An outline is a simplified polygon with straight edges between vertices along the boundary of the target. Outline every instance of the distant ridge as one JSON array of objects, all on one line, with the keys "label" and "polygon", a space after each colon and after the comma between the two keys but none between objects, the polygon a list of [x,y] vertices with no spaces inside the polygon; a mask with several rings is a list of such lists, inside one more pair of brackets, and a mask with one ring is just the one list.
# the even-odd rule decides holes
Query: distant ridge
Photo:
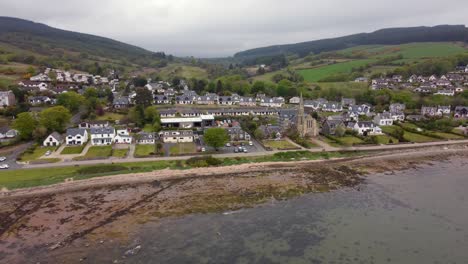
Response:
[{"label": "distant ridge", "polygon": [[40,23],[36,23],[28,20],[10,17],[0,17],[0,41],[26,50],[45,55],[53,55],[53,50],[60,49],[84,53],[91,55],[115,59],[120,59],[124,58],[128,60],[132,60],[145,57],[150,57],[159,54],[138,47],[104,37],[58,29]]},{"label": "distant ridge", "polygon": [[252,49],[236,53],[234,56],[241,59],[250,59],[254,58],[287,54],[296,54],[302,57],[306,56],[311,53],[316,53],[325,52],[343,49],[361,45],[393,45],[410,43],[415,42],[468,42],[468,29],[463,25],[441,25],[432,27],[417,27],[381,29],[371,33],[360,33],[336,38],[324,39],[293,44],[277,45]]}]

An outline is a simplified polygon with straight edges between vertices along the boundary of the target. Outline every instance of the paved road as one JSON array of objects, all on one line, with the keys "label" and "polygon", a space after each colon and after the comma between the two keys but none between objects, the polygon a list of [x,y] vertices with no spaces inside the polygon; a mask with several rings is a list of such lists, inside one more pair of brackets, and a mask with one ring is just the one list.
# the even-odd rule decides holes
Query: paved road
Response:
[{"label": "paved road", "polygon": [[[8,164],[10,169],[17,169],[22,168],[23,165],[17,164],[16,161],[19,156],[28,148],[33,144],[32,142],[28,142],[15,147],[12,152],[5,156],[7,158],[6,161],[2,162],[0,162],[0,164]],[[0,155],[0,156],[4,156],[2,155]]]},{"label": "paved road", "polygon": [[[308,149],[307,151],[314,152],[321,152],[325,150],[328,151],[358,151],[387,150],[406,149],[435,146],[454,145],[461,145],[465,144],[468,145],[468,140],[446,141],[432,142],[424,143],[404,144],[392,145],[370,146],[339,148],[331,147],[320,141],[315,140],[315,142],[323,147],[319,148]],[[159,161],[165,160],[169,161],[174,160],[185,160],[199,155],[193,155],[189,156],[146,158],[139,158],[129,157],[125,159],[119,159],[117,160],[113,159],[99,160],[77,161],[70,161],[61,163],[45,164],[24,165],[23,168],[27,169],[32,168],[46,168],[70,166],[84,165],[107,164],[117,163]],[[287,152],[285,151],[257,151],[259,152],[239,153],[233,153],[213,154],[212,156],[219,158],[246,157],[263,156],[271,155],[280,152]],[[296,151],[295,149],[290,151]]]}]

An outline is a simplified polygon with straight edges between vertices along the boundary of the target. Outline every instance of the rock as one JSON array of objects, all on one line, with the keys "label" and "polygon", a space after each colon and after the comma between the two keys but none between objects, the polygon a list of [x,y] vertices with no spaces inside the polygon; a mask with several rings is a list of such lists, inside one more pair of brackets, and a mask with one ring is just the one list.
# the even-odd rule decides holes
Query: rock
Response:
[{"label": "rock", "polygon": [[126,256],[131,256],[135,255],[140,251],[141,247],[141,245],[136,246],[135,248],[128,250],[123,254]]}]

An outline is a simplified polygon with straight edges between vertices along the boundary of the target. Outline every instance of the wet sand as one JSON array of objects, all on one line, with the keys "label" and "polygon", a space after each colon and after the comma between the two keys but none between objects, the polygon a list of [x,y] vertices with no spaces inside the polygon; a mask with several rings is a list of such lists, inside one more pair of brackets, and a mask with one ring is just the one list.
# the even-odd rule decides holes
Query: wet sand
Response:
[{"label": "wet sand", "polygon": [[13,263],[45,261],[51,263],[50,256],[61,256],[51,262],[76,262],[76,256],[56,253],[66,251],[69,246],[86,248],[110,240],[127,240],[131,232],[140,224],[163,217],[200,213],[229,211],[252,206],[271,200],[285,199],[305,193],[329,191],[343,187],[356,188],[365,181],[365,175],[370,173],[397,170],[416,167],[421,164],[447,159],[454,155],[468,157],[468,150],[463,146],[448,149],[436,148],[415,151],[393,152],[359,158],[323,161],[310,161],[246,164],[227,167],[218,167],[177,171],[167,170],[129,175],[119,175],[65,183],[52,186],[13,191],[0,199],[0,261]]}]

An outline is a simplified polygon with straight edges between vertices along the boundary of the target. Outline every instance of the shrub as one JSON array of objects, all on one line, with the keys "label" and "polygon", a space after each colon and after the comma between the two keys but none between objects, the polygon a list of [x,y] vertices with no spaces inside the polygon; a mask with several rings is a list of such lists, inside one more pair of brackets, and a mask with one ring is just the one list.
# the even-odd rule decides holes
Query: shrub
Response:
[{"label": "shrub", "polygon": [[99,166],[84,167],[77,170],[77,173],[81,175],[94,174],[105,173],[123,171],[128,170],[128,168],[124,166],[120,165],[97,165]]},{"label": "shrub", "polygon": [[211,156],[204,156],[202,157],[195,157],[191,158],[186,161],[186,164],[193,167],[202,167],[217,166],[222,164],[223,162],[222,160],[215,158]]}]

